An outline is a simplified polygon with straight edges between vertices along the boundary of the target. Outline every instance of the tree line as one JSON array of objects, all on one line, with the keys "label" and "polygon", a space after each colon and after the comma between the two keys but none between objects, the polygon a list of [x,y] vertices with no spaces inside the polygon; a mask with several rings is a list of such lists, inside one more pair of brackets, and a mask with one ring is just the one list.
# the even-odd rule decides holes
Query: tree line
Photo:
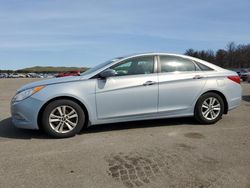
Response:
[{"label": "tree line", "polygon": [[196,57],[203,60],[213,63],[221,67],[228,68],[250,68],[250,44],[241,44],[237,45],[233,42],[229,42],[231,43],[228,43],[225,49],[220,49],[216,51],[210,50],[195,50],[191,48],[187,50],[186,49],[185,55]]},{"label": "tree line", "polygon": [[[198,58],[215,64],[221,67],[228,68],[250,68],[250,44],[241,44],[237,45],[233,42],[231,42],[226,45],[225,49],[220,49],[216,51],[210,50],[195,50],[191,48],[187,50],[186,49],[185,55],[193,56]],[[48,67],[41,67],[41,69],[23,69],[15,71],[11,70],[1,70],[0,68],[0,73],[4,73],[2,72],[9,73],[18,72],[22,73],[29,72],[42,72],[46,73],[51,72],[58,72],[63,71],[56,67],[52,70],[46,69],[47,70],[44,69]],[[82,68],[81,71],[84,71],[88,68]],[[79,68],[75,68],[73,69],[77,69]]]}]

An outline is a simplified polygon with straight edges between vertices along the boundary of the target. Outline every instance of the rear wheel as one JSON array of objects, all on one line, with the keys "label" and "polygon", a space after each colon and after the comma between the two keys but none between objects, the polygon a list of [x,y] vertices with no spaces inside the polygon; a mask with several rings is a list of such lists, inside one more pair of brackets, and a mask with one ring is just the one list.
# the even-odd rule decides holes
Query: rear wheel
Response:
[{"label": "rear wheel", "polygon": [[71,137],[80,132],[80,131],[84,125],[85,121],[85,116],[84,112],[80,106],[76,103],[73,101],[64,99],[62,100],[57,100],[52,102],[47,105],[43,113],[42,120],[42,125],[46,133],[53,137],[62,138]]},{"label": "rear wheel", "polygon": [[224,104],[223,100],[219,95],[215,93],[209,92],[210,93],[206,93],[200,97],[196,104],[194,116],[195,116],[196,120],[203,124],[212,124],[217,122],[222,116],[224,112]]}]

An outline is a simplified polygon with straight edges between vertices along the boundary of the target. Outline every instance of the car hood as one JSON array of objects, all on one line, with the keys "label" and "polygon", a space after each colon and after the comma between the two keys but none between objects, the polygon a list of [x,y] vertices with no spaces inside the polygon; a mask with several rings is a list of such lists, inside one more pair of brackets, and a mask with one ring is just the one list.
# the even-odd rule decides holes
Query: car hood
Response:
[{"label": "car hood", "polygon": [[63,83],[76,81],[81,80],[85,80],[89,78],[89,76],[87,75],[83,76],[72,76],[57,78],[48,79],[34,82],[27,84],[18,89],[17,92],[20,92],[24,90],[32,88],[43,85],[49,85]]}]

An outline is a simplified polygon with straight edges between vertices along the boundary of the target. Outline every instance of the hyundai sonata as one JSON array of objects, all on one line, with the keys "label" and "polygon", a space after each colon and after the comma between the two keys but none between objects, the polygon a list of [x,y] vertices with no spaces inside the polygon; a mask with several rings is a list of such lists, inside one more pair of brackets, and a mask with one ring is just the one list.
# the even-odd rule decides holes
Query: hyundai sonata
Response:
[{"label": "hyundai sonata", "polygon": [[240,105],[241,99],[241,90],[240,79],[237,73],[219,67],[215,65],[196,58],[182,55],[163,53],[147,53],[113,59],[88,70],[77,77],[69,77],[44,80],[28,84],[20,88],[12,100],[11,105],[12,118],[14,125],[21,128],[34,129],[42,129],[48,134],[54,137],[66,137],[75,136],[85,125],[86,127],[97,124],[152,119],[175,117],[194,116],[196,120],[203,124],[211,124],[216,122],[225,114],[230,110]]}]

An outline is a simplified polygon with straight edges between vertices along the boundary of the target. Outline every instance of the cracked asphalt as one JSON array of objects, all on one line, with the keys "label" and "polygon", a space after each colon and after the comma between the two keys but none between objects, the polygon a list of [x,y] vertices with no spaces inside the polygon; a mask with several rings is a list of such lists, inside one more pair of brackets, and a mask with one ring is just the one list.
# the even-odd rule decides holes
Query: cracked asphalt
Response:
[{"label": "cracked asphalt", "polygon": [[242,83],[243,91],[243,99],[240,107],[223,116],[222,120],[213,125],[199,125],[191,118],[182,118],[144,121],[112,124],[94,126],[82,131],[78,136],[66,139],[52,139],[39,131],[17,129],[11,124],[9,109],[9,103],[17,88],[36,79],[0,79],[0,187],[44,187],[85,187],[89,188],[118,187],[130,188],[145,187],[169,187],[173,188],[188,187],[204,187],[249,188],[250,184],[250,84]]}]

